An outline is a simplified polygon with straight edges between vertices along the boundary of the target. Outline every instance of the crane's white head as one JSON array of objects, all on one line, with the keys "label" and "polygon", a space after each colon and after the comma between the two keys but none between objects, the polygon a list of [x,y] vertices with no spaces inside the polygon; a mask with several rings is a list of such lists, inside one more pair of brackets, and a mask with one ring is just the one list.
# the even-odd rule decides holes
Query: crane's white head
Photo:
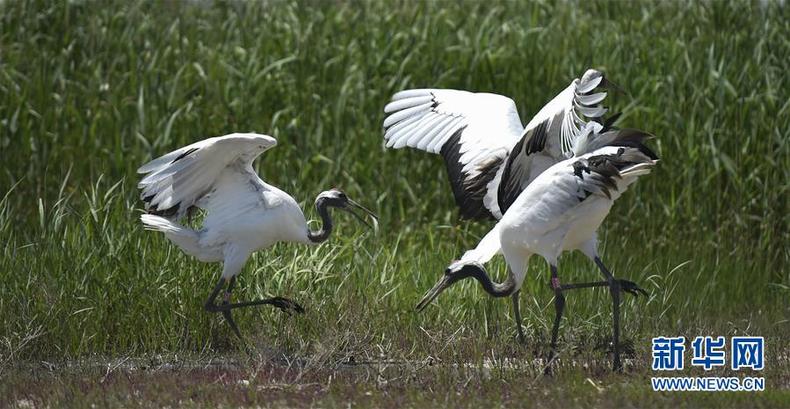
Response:
[{"label": "crane's white head", "polygon": [[[315,204],[319,212],[329,207],[333,207],[347,212],[353,215],[358,220],[364,224],[376,230],[378,226],[377,216],[373,212],[356,202],[352,200],[342,191],[336,188],[334,188],[329,190],[322,192],[317,196]],[[367,222],[364,217],[355,212],[355,208],[361,211],[366,215],[371,217],[372,224]]]}]

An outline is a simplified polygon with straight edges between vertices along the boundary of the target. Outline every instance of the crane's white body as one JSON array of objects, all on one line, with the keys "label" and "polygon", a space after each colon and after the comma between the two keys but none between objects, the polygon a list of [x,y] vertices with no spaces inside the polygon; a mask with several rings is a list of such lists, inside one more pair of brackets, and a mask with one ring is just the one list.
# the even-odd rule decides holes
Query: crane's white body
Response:
[{"label": "crane's white body", "polygon": [[589,69],[580,79],[576,79],[549,102],[523,127],[514,102],[509,98],[501,95],[442,89],[415,89],[396,93],[384,111],[390,115],[384,121],[386,146],[393,148],[411,147],[444,156],[457,202],[464,216],[464,207],[472,209],[466,216],[489,215],[499,221],[474,249],[467,251],[458,263],[472,262],[484,264],[501,251],[521,285],[530,254],[538,254],[554,265],[562,251],[579,249],[592,259],[597,256],[596,231],[623,190],[640,175],[650,171],[642,165],[628,171],[607,196],[600,193],[580,202],[579,189],[585,182],[574,175],[573,164],[578,160],[617,152],[618,148],[609,145],[618,135],[614,132],[603,132],[607,127],[600,124],[607,109],[601,105],[608,94],[594,91],[605,83],[602,73]]},{"label": "crane's white body", "polygon": [[[177,209],[169,218],[150,214],[141,215],[141,219],[147,229],[159,231],[186,253],[204,262],[224,261],[222,277],[229,278],[238,274],[252,253],[283,241],[310,244],[305,216],[294,198],[285,192],[263,181],[252,168],[252,162],[262,152],[276,145],[276,140],[270,136],[254,134],[231,134],[225,136],[207,139],[172,152],[141,167],[137,172],[149,174],[139,183],[144,200],[148,198],[148,209]],[[202,226],[198,231],[176,223],[192,205],[208,211]]]},{"label": "crane's white body", "polygon": [[[649,172],[658,157],[641,142],[649,135],[638,130],[618,130],[612,127],[618,114],[604,120],[603,116],[608,110],[599,104],[607,97],[605,92],[593,93],[597,87],[611,85],[599,71],[588,70],[548,103],[523,128],[513,100],[500,95],[452,90],[430,89],[409,90],[396,93],[384,110],[389,115],[384,122],[386,146],[393,148],[411,147],[443,156],[461,218],[491,218],[500,220],[476,247],[448,266],[444,275],[415,307],[421,311],[446,288],[463,278],[476,278],[488,294],[496,297],[511,296],[520,339],[524,340],[518,301],[519,292],[527,274],[528,260],[536,253],[550,263],[552,274],[551,285],[555,292],[556,317],[552,332],[552,357],[556,351],[557,332],[564,305],[563,289],[608,285],[613,299],[614,345],[614,368],[621,368],[617,344],[619,337],[619,299],[622,288],[633,294],[646,293],[631,281],[615,279],[598,257],[596,232],[620,194],[641,175]],[[580,250],[597,264],[608,281],[562,286],[557,273],[557,260],[563,251]],[[495,284],[482,266],[501,251],[511,272],[505,282]]]},{"label": "crane's white body", "polygon": [[[481,241],[475,249],[466,252],[459,262],[464,263],[473,262],[484,264],[501,251],[517,282],[517,290],[521,287],[527,273],[528,260],[534,254],[541,255],[550,265],[556,265],[558,258],[563,251],[579,250],[592,260],[597,256],[597,230],[609,212],[616,199],[640,176],[648,173],[656,161],[637,164],[620,171],[620,178],[616,180],[616,189],[610,189],[608,195],[602,191],[600,186],[575,174],[574,163],[586,160],[593,156],[616,154],[623,148],[607,146],[586,154],[557,163],[542,173],[523,191],[498,223]],[[592,192],[587,197],[585,191]]]}]

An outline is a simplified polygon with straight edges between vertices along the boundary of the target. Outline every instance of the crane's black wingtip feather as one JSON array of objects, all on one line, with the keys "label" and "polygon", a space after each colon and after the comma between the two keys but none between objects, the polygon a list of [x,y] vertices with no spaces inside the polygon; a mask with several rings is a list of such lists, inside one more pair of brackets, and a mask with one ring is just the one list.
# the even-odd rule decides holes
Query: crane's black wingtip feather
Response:
[{"label": "crane's black wingtip feather", "polygon": [[631,128],[617,128],[610,125],[608,132],[614,132],[615,134],[614,138],[608,145],[613,146],[628,147],[636,149],[654,161],[660,159],[655,152],[645,144],[645,141],[656,137],[653,134],[639,129]]},{"label": "crane's black wingtip feather", "polygon": [[194,152],[198,150],[200,148],[191,148],[181,154],[172,161],[171,164],[172,164],[184,158]]},{"label": "crane's black wingtip feather", "polygon": [[526,143],[525,152],[526,155],[530,155],[534,153],[540,152],[544,150],[547,141],[548,133],[548,126],[549,120],[544,120],[546,121],[541,122],[538,126],[534,128],[534,131],[529,139]]}]

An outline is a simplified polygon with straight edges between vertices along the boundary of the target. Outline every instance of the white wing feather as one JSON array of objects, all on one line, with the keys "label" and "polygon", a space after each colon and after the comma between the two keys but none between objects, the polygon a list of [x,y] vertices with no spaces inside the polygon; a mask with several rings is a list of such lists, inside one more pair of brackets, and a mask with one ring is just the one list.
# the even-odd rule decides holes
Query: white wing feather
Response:
[{"label": "white wing feather", "polygon": [[607,96],[606,92],[588,94],[601,84],[604,79],[603,74],[598,71],[590,69],[579,79],[574,79],[571,84],[556,96],[535,115],[525,127],[524,131],[525,135],[546,121],[547,138],[545,151],[558,162],[572,156],[575,140],[581,135],[588,120],[602,117],[607,112],[606,108],[600,105]]},{"label": "white wing feather", "polygon": [[[591,93],[605,81],[602,72],[590,69],[580,79],[576,79],[538,112],[524,128],[521,122],[515,104],[511,99],[501,95],[446,89],[414,89],[397,92],[383,110],[387,115],[384,121],[386,147],[397,149],[409,147],[432,153],[442,153],[447,163],[448,171],[452,168],[456,176],[450,176],[462,215],[469,214],[480,215],[475,209],[483,207],[495,218],[500,218],[509,205],[531,181],[552,164],[573,156],[578,139],[590,119],[598,119],[608,111],[599,104],[607,97],[606,92]],[[443,149],[450,138],[460,133],[451,146],[457,153],[448,158]],[[495,171],[477,179],[484,169],[490,173],[492,165]],[[479,191],[480,182],[484,182],[484,192]],[[534,154],[541,155],[541,159],[533,160]],[[522,147],[514,152],[516,146]]]},{"label": "white wing feather", "polygon": [[603,83],[604,79],[602,72],[590,69],[579,79],[574,79],[567,87],[544,106],[530,121],[526,126],[520,141],[509,154],[507,162],[488,188],[490,193],[496,188],[497,209],[504,214],[523,190],[537,177],[552,165],[573,156],[577,152],[578,140],[585,135],[585,128],[592,123],[598,126],[597,122],[608,110],[600,104],[607,96],[606,92],[590,93]]},{"label": "white wing feather", "polygon": [[[492,160],[503,162],[511,148],[520,138],[523,127],[514,103],[511,99],[501,95],[445,89],[413,89],[396,93],[384,109],[387,116],[384,121],[386,147],[397,149],[409,147],[436,154],[443,153],[448,169],[453,168],[451,179],[462,214],[480,216],[479,209],[484,208],[495,217],[501,216],[496,207],[495,190],[480,193],[476,179],[486,167],[492,167]],[[443,149],[453,135],[458,135],[446,152],[453,152],[450,160]],[[484,177],[486,185],[493,177],[492,173]]]},{"label": "white wing feather", "polygon": [[414,89],[395,93],[390,103],[385,106],[384,112],[389,114],[384,122],[387,147],[397,148],[410,147],[433,153],[439,153],[447,139],[460,129],[466,127],[460,140],[464,170],[470,173],[474,168],[474,159],[493,151],[510,148],[519,138],[523,127],[514,103],[511,99],[501,95],[445,89]]},{"label": "white wing feather", "polygon": [[177,220],[186,214],[187,209],[193,206],[201,206],[205,200],[200,200],[216,188],[215,184],[221,177],[238,185],[240,180],[256,179],[262,183],[253,170],[251,165],[254,159],[264,151],[276,145],[276,140],[270,136],[250,133],[246,134],[236,133],[203,140],[164,155],[140,167],[137,173],[148,174],[139,182],[138,187],[142,190],[141,197],[146,204],[146,209],[155,214],[159,213],[168,218]]}]

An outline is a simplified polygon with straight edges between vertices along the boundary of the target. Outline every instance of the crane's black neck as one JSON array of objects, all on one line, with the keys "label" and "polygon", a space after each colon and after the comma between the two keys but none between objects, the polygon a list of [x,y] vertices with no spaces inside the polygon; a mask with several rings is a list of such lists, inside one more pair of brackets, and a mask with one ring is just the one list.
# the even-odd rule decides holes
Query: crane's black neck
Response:
[{"label": "crane's black neck", "polygon": [[469,265],[463,268],[463,277],[461,278],[471,277],[477,280],[488,294],[494,297],[503,297],[511,295],[516,291],[517,283],[512,273],[508,274],[508,278],[502,283],[497,283],[493,281],[485,270],[480,265]]},{"label": "crane's black neck", "polygon": [[322,225],[320,229],[316,231],[308,231],[308,239],[314,243],[321,243],[327,240],[331,234],[333,229],[333,223],[328,211],[327,200],[320,198],[316,200],[315,206],[322,220]]}]

